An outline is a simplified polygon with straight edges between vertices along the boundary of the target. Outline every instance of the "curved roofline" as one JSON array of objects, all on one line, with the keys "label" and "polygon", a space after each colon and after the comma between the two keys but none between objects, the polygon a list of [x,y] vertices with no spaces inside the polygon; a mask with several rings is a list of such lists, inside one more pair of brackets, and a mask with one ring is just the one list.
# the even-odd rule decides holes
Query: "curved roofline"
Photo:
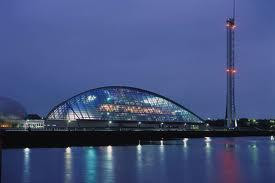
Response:
[{"label": "curved roofline", "polygon": [[78,96],[80,96],[90,91],[101,89],[115,88],[119,88],[132,89],[137,90],[142,92],[146,92],[148,93],[164,99],[182,108],[192,114],[198,118],[203,122],[205,121],[200,117],[180,104],[166,97],[156,93],[146,90],[134,87],[126,86],[117,86],[113,85],[115,86],[108,86],[100,87],[92,89],[87,90],[71,97],[69,99],[65,100],[52,108],[53,109],[49,111],[46,117],[47,120],[49,116],[56,108],[57,108],[62,105],[74,98]]}]

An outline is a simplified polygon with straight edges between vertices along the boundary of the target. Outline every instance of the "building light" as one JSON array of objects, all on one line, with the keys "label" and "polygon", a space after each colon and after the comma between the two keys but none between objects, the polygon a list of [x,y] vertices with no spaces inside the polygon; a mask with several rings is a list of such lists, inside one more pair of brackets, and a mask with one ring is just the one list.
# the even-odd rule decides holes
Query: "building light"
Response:
[{"label": "building light", "polygon": [[112,121],[109,121],[109,124],[112,124]]},{"label": "building light", "polygon": [[87,101],[90,102],[95,100],[96,98],[96,96],[92,95],[91,95],[87,97]]}]

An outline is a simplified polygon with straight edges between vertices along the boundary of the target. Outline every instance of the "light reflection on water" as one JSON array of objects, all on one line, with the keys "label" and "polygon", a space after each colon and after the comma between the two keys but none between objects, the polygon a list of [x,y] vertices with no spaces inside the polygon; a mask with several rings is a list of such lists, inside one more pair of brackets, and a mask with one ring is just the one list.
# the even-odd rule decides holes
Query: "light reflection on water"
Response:
[{"label": "light reflection on water", "polygon": [[108,183],[110,182],[114,182],[114,177],[113,170],[114,172],[113,161],[113,147],[110,145],[106,147],[106,152],[105,156],[106,156],[104,163],[105,171],[104,170],[104,175],[101,177],[104,177],[104,182]]},{"label": "light reflection on water", "polygon": [[73,167],[71,166],[73,166],[72,162],[73,164],[72,159],[72,151],[70,147],[68,147],[65,149],[64,156],[65,168],[64,177],[64,181],[65,183],[69,183],[72,182]]},{"label": "light reflection on water", "polygon": [[26,182],[30,182],[30,153],[31,153],[29,148],[25,148],[24,151],[24,167],[23,172],[24,170],[23,177],[23,181]]},{"label": "light reflection on water", "polygon": [[85,157],[86,167],[85,178],[85,182],[94,182],[95,179],[96,181],[97,171],[96,173],[97,168],[96,170],[96,165],[97,161],[96,152],[95,148],[91,147],[90,147],[86,149]]},{"label": "light reflection on water", "polygon": [[[161,140],[162,141],[148,143],[142,142],[134,146],[73,147],[54,149],[28,149],[18,150],[12,149],[3,151],[3,182],[50,182],[63,182],[67,183],[80,182],[138,182],[212,182],[230,183],[241,182],[272,182],[275,178],[275,141],[270,137],[251,137],[247,138],[217,138],[185,139],[169,141]],[[20,162],[20,157],[23,157],[22,164],[24,166],[19,166]],[[41,156],[46,161],[39,161]],[[60,167],[52,171],[53,167]]]},{"label": "light reflection on water", "polygon": [[[234,138],[230,139],[227,139],[225,140],[224,151],[220,151],[219,153],[220,169],[220,174],[219,179],[220,178],[219,182],[224,183],[231,183],[240,182],[241,178],[239,173],[240,171],[239,163],[237,157],[238,152],[238,148],[234,139]],[[224,178],[225,176],[226,178],[226,179]]]}]

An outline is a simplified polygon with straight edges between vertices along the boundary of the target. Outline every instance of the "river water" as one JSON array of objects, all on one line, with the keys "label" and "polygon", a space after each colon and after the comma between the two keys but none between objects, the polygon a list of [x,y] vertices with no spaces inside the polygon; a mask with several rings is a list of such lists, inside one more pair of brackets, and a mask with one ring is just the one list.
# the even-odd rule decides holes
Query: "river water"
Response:
[{"label": "river water", "polygon": [[245,182],[249,183],[260,182],[264,183],[275,182],[275,144],[274,137],[240,137],[236,138],[212,138],[184,139],[168,141],[148,142],[141,142],[141,145],[125,146],[80,147],[56,148],[41,148],[9,149],[3,150],[2,163],[2,182],[7,183],[18,183],[22,182],[26,183],[30,182],[35,183],[76,183],[109,182],[136,183],[146,182],[150,183],[167,182],[187,182],[232,183]]}]

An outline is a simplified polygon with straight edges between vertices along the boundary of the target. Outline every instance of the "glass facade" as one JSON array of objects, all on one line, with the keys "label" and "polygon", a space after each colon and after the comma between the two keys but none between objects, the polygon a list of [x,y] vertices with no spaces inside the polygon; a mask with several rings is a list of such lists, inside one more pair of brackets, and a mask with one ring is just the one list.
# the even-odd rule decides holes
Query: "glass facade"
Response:
[{"label": "glass facade", "polygon": [[170,122],[192,122],[203,123],[202,119],[182,106],[166,98],[154,93],[136,88],[116,86],[111,87],[106,87],[94,89],[85,92],[75,96],[57,106],[48,114],[47,119],[50,120],[71,120],[82,119],[95,120],[118,121],[131,121]]}]

